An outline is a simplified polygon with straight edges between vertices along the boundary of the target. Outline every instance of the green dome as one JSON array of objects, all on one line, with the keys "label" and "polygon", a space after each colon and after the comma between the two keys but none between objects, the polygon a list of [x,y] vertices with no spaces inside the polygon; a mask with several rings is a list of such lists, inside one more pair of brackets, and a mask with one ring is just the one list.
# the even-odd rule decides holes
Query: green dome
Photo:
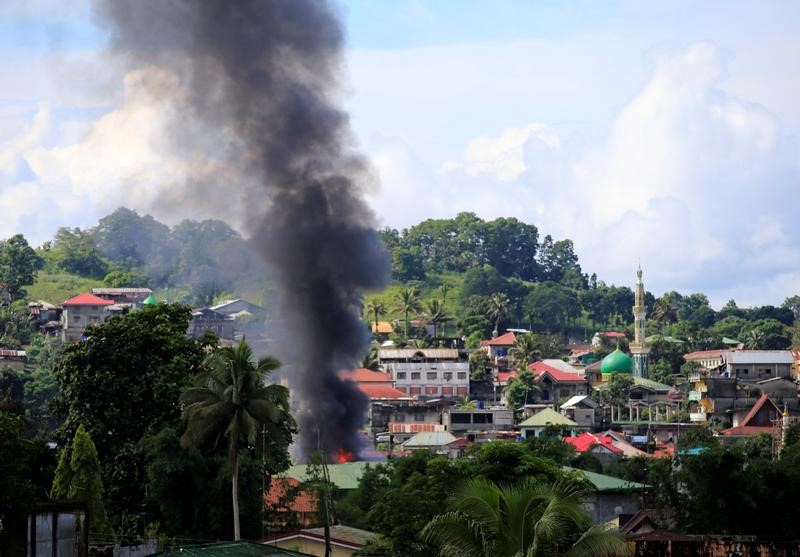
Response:
[{"label": "green dome", "polygon": [[145,300],[143,300],[142,304],[147,305],[153,305],[157,304],[157,299],[153,296],[155,295],[150,294]]},{"label": "green dome", "polygon": [[633,367],[633,363],[632,359],[618,348],[606,356],[601,363],[601,373],[605,374],[610,373],[632,373]]}]

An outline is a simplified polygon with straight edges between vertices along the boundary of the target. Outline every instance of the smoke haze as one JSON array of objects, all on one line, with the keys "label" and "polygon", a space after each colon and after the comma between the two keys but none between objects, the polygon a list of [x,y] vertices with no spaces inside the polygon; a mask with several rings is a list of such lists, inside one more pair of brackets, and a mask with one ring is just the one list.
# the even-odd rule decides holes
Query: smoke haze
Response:
[{"label": "smoke haze", "polygon": [[232,208],[243,216],[244,227],[284,287],[286,343],[278,352],[290,368],[293,391],[302,402],[300,445],[306,454],[318,447],[330,454],[342,450],[358,453],[360,446],[357,430],[363,425],[368,401],[353,383],[340,381],[338,371],[354,367],[365,350],[368,336],[359,314],[359,295],[362,290],[379,288],[388,278],[388,259],[374,229],[374,218],[360,193],[371,177],[364,159],[354,151],[347,115],[336,106],[343,37],[338,19],[327,2],[307,0],[203,0],[139,0],[135,2],[97,1],[97,14],[111,32],[111,49],[130,70],[140,72],[142,85],[155,100],[171,107],[169,147],[196,161],[200,170],[170,190],[169,201],[177,210],[189,213],[196,208],[224,214]]}]

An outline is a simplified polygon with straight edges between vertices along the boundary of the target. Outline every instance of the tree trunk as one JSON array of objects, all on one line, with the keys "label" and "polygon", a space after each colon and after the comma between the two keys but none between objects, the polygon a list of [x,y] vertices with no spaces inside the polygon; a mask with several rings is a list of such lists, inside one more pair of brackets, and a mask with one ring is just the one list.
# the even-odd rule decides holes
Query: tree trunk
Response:
[{"label": "tree trunk", "polygon": [[235,444],[231,446],[231,463],[232,485],[232,500],[233,508],[234,530],[234,540],[237,541],[241,539],[238,494],[238,452],[235,448]]}]

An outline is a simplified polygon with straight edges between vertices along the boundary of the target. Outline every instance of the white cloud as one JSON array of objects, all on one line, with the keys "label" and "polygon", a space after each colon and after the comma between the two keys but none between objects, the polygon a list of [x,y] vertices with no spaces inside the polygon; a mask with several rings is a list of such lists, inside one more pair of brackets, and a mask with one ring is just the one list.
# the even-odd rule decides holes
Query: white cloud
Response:
[{"label": "white cloud", "polygon": [[[651,289],[659,293],[667,290],[706,291],[715,302],[723,303],[738,289],[749,302],[778,303],[797,285],[793,268],[800,255],[800,242],[792,200],[798,199],[800,152],[776,116],[761,105],[724,90],[730,57],[713,43],[695,43],[685,47],[660,48],[653,53],[652,72],[635,95],[620,110],[604,135],[595,129],[540,123],[509,127],[498,133],[484,133],[467,142],[462,157],[434,165],[414,164],[414,191],[425,191],[425,207],[437,207],[447,198],[450,217],[459,210],[472,210],[485,218],[515,216],[539,225],[541,232],[574,239],[586,271],[596,271],[606,282],[631,283],[636,262],[641,259]],[[410,180],[387,181],[378,208],[405,192]],[[388,153],[379,162],[401,176],[403,165],[414,153],[395,159]],[[423,209],[405,222],[433,215]],[[394,219],[403,219],[402,210],[395,207]]]}]

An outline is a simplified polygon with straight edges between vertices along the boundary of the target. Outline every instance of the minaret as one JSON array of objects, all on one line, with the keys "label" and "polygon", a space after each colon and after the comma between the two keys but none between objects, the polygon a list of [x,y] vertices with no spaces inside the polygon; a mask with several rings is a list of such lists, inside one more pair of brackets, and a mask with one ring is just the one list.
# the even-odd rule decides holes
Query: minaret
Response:
[{"label": "minaret", "polygon": [[645,294],[642,279],[642,271],[640,265],[636,271],[637,277],[635,296],[635,305],[633,306],[634,324],[634,342],[630,344],[633,362],[633,375],[638,377],[647,378],[647,365],[649,349],[647,346],[645,338],[645,318],[646,314],[645,299]]}]

